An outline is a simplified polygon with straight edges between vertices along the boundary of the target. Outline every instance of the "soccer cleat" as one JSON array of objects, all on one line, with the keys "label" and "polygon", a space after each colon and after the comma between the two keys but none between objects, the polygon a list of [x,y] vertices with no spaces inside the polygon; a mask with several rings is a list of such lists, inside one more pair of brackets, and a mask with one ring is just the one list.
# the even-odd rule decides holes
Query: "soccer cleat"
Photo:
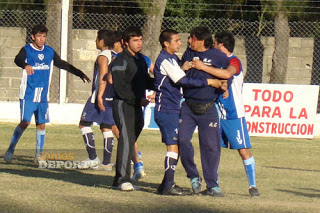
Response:
[{"label": "soccer cleat", "polygon": [[202,193],[203,195],[207,195],[217,197],[224,197],[223,193],[221,191],[220,187],[211,187],[213,188],[208,188],[204,191]]},{"label": "soccer cleat", "polygon": [[95,159],[91,160],[88,158],[85,160],[80,162],[80,165],[78,165],[78,169],[89,169],[97,166],[100,162],[99,158],[97,156]]},{"label": "soccer cleat", "polygon": [[93,170],[106,171],[111,171],[113,166],[115,165],[112,163],[110,163],[106,165],[101,163],[102,164],[95,165],[97,166],[92,167]]},{"label": "soccer cleat", "polygon": [[251,197],[259,196],[260,195],[258,190],[257,187],[251,186],[249,189],[249,193]]},{"label": "soccer cleat", "polygon": [[118,186],[121,191],[134,191],[135,189],[133,185],[129,182],[125,182],[123,183]]},{"label": "soccer cleat", "polygon": [[42,163],[47,161],[45,160],[47,159],[43,158],[37,154],[35,154],[34,158],[34,162],[37,164],[41,164]]},{"label": "soccer cleat", "polygon": [[178,186],[179,185],[174,184],[169,190],[163,189],[161,194],[164,195],[180,196],[182,196],[190,194],[190,191],[185,190]]},{"label": "soccer cleat", "polygon": [[157,194],[160,194],[160,196],[163,192],[164,188],[164,184],[162,183],[158,186],[157,190]]},{"label": "soccer cleat", "polygon": [[8,163],[11,163],[12,162],[13,152],[12,152],[8,149],[5,154],[4,156],[4,160]]},{"label": "soccer cleat", "polygon": [[134,171],[133,175],[131,179],[132,181],[136,181],[140,179],[145,177],[146,175],[146,174],[143,169],[143,166],[141,169],[141,167],[135,170]]},{"label": "soccer cleat", "polygon": [[195,194],[199,194],[201,192],[202,188],[202,181],[201,177],[195,177],[191,179],[191,181],[192,189]]}]

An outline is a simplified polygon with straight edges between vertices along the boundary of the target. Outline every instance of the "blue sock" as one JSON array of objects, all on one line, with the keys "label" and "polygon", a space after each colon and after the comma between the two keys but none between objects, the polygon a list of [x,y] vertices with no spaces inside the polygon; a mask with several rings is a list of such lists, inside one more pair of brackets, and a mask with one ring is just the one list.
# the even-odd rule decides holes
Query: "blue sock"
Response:
[{"label": "blue sock", "polygon": [[106,131],[108,132],[103,132],[104,143],[103,160],[102,164],[106,165],[110,164],[111,160],[113,146],[114,144],[113,135],[112,131]]},{"label": "blue sock", "polygon": [[15,129],[11,139],[10,145],[8,149],[13,153],[18,142],[20,138],[24,131],[25,130],[21,129],[18,125]]},{"label": "blue sock", "polygon": [[80,129],[83,136],[83,137],[85,144],[89,157],[90,160],[94,160],[97,156],[96,154],[95,143],[94,135],[92,130],[91,127],[84,127]]},{"label": "blue sock", "polygon": [[174,175],[176,166],[178,162],[178,153],[172,152],[168,152],[166,153],[165,162],[165,167],[164,184],[164,189],[170,189],[174,184]]},{"label": "blue sock", "polygon": [[253,186],[256,187],[255,172],[255,162],[253,156],[251,158],[244,160],[243,161],[243,162],[247,176],[249,184],[249,187]]},{"label": "blue sock", "polygon": [[36,155],[38,155],[42,153],[45,140],[45,130],[38,130],[37,128],[36,133]]},{"label": "blue sock", "polygon": [[139,169],[143,169],[143,163],[141,162],[137,162],[139,163],[135,163],[133,167],[134,169],[135,170]]}]

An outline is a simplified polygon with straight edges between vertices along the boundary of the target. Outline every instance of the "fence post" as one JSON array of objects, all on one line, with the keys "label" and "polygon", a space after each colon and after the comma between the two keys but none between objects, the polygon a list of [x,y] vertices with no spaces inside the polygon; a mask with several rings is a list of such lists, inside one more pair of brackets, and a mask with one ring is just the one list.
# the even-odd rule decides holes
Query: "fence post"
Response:
[{"label": "fence post", "polygon": [[[62,0],[62,15],[61,22],[62,20],[61,27],[61,59],[63,60],[67,60],[68,40],[68,16],[69,4],[69,0]],[[66,102],[67,75],[66,71],[61,69],[60,72],[60,86],[59,103],[62,104]]]}]

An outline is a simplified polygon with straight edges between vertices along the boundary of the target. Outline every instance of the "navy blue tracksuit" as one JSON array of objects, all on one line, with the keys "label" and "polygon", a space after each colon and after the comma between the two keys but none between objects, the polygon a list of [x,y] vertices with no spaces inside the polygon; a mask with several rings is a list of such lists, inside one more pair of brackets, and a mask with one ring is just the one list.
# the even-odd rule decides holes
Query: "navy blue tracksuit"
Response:
[{"label": "navy blue tracksuit", "polygon": [[[194,162],[194,150],[191,141],[194,130],[198,125],[198,129],[200,148],[202,166],[204,179],[207,185],[207,189],[218,186],[218,171],[221,149],[220,140],[219,119],[217,110],[214,104],[202,115],[196,114],[192,111],[188,104],[191,102],[195,105],[201,105],[213,103],[216,100],[220,92],[215,88],[208,86],[202,88],[183,88],[183,91],[185,100],[182,104],[180,112],[179,139],[179,152],[181,160],[189,178],[200,177],[198,170]],[[190,49],[187,49],[182,58],[182,64],[186,61],[191,61],[196,57],[204,63],[208,65],[220,68],[227,68],[229,64],[229,61],[226,55],[218,50],[213,48],[210,48],[203,52],[197,52]],[[202,71],[193,68],[186,72],[188,77],[195,77],[214,78],[213,76]]]}]

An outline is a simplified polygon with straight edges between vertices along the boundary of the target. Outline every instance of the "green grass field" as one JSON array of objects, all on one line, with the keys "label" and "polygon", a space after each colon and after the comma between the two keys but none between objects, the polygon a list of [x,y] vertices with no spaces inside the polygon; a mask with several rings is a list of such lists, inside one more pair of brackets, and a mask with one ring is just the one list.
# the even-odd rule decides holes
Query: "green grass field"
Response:
[{"label": "green grass field", "polygon": [[[16,124],[6,123],[1,123],[0,133],[1,137],[0,150],[0,212],[141,212],[320,212],[320,140],[269,138],[252,137],[253,153],[256,163],[256,175],[257,183],[261,196],[252,198],[248,193],[248,185],[243,165],[237,151],[225,149],[222,150],[221,161],[219,176],[220,185],[225,197],[219,198],[197,195],[180,197],[162,196],[155,193],[158,185],[163,177],[164,158],[166,151],[165,145],[160,142],[161,140],[159,131],[149,130],[144,130],[139,139],[140,148],[147,176],[134,184],[139,187],[140,191],[126,192],[114,190],[111,186],[115,172],[67,169],[39,169],[33,161],[35,146],[35,126],[31,125],[20,139],[12,164],[6,164],[3,158]],[[56,152],[73,153],[74,160],[82,160],[87,157],[81,134],[76,125],[47,125],[45,151]],[[190,188],[190,183],[180,162],[176,171],[175,180],[178,185],[185,188]],[[98,128],[94,127],[98,154],[102,159],[102,137]],[[195,158],[199,169],[201,169],[197,133],[192,141],[195,148]],[[115,161],[116,147],[116,142],[112,159]]]}]

